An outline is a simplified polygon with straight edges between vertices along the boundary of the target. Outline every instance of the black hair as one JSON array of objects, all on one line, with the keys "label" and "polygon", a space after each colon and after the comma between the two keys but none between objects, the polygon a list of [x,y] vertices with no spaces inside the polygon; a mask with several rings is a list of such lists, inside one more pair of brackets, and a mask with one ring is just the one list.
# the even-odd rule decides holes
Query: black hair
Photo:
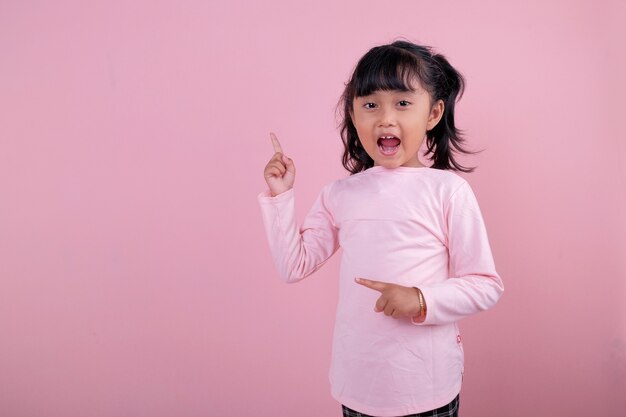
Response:
[{"label": "black hair", "polygon": [[402,40],[386,45],[378,46],[371,49],[360,59],[350,79],[346,85],[338,106],[340,114],[340,133],[345,148],[342,160],[343,166],[354,175],[373,166],[374,162],[362,146],[351,116],[354,98],[368,95],[380,90],[413,91],[412,82],[417,80],[430,95],[431,105],[441,99],[444,104],[444,112],[439,123],[426,134],[427,155],[432,162],[432,168],[447,169],[464,172],[472,172],[474,168],[464,167],[455,160],[454,153],[475,154],[463,147],[464,139],[460,130],[456,128],[454,120],[455,104],[462,95],[465,87],[465,80],[461,73],[451,66],[447,59],[442,55],[434,52],[431,47],[418,45]]}]

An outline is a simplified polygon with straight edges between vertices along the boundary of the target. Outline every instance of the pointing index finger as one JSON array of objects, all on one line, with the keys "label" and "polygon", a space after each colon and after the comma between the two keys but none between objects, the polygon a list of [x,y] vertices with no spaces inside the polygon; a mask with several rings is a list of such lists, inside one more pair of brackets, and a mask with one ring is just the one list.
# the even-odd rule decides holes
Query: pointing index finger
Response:
[{"label": "pointing index finger", "polygon": [[272,141],[273,147],[275,152],[278,153],[278,152],[283,153],[282,147],[281,146],[276,135],[272,132],[270,132],[270,136]]},{"label": "pointing index finger", "polygon": [[366,287],[374,290],[379,292],[383,292],[385,289],[387,285],[386,283],[378,281],[369,280],[361,278],[356,278],[355,281],[360,284]]}]

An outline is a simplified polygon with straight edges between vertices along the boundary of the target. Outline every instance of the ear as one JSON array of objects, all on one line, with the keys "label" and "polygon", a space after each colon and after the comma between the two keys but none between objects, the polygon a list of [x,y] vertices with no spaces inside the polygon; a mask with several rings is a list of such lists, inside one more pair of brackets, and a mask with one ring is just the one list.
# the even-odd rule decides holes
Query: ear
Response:
[{"label": "ear", "polygon": [[427,125],[427,130],[431,130],[438,124],[442,117],[444,112],[445,107],[443,100],[440,99],[432,105]]}]

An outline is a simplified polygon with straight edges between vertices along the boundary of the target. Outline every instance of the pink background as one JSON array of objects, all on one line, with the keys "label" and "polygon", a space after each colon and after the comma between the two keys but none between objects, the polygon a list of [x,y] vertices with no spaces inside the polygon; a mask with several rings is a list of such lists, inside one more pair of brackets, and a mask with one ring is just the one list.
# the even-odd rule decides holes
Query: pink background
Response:
[{"label": "pink background", "polygon": [[345,175],[333,109],[354,64],[370,47],[402,37],[437,47],[468,78],[468,88],[457,112],[473,148],[486,151],[466,162],[478,164],[477,172],[468,176],[481,204],[498,268],[507,288],[496,309],[462,321],[467,364],[461,411],[464,416],[574,416],[623,414],[626,403],[626,171],[626,137],[624,125],[626,10],[625,1],[378,1],[364,0],[303,2],[109,1],[5,1],[0,2],[0,416],[339,416],[340,408],[329,395],[328,371],[339,256],[303,284],[285,285],[275,275],[255,196],[266,187],[261,172],[272,153],[268,132],[274,129],[297,166],[297,207],[301,219],[324,183]]}]

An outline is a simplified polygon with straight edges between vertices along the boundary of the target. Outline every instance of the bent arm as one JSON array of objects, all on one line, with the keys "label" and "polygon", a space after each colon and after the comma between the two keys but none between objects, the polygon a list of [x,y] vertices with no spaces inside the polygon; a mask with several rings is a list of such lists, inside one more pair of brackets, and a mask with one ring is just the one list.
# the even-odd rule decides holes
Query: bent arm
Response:
[{"label": "bent arm", "polygon": [[261,193],[258,197],[270,250],[279,275],[285,282],[296,282],[310,275],[322,266],[337,250],[339,246],[337,229],[333,223],[332,215],[328,207],[328,196],[329,186],[325,186],[302,223],[302,228],[298,229],[296,220],[294,190],[291,189],[274,197],[270,196],[268,192]]},{"label": "bent arm", "polygon": [[420,287],[427,306],[427,316],[421,324],[443,324],[457,321],[470,315],[489,309],[495,305],[504,291],[502,280],[496,270],[483,219],[475,197],[469,185],[465,182],[452,196],[446,209],[448,246],[450,268],[454,275],[442,283]]}]

